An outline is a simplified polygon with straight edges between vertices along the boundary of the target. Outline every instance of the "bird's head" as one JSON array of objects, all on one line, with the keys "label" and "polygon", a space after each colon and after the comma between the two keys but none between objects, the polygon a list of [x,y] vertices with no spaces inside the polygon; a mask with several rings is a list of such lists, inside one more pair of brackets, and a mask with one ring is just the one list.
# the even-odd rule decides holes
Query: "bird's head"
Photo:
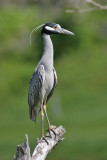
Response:
[{"label": "bird's head", "polygon": [[42,35],[44,33],[49,35],[54,34],[66,34],[73,35],[75,34],[70,31],[63,28],[58,24],[54,23],[47,23],[43,25],[41,33]]},{"label": "bird's head", "polygon": [[63,28],[58,24],[54,23],[45,23],[47,24],[43,24],[33,29],[31,33],[30,34],[30,46],[31,44],[31,39],[33,32],[38,30],[38,29],[42,27],[41,34],[45,33],[45,34],[49,35],[54,34],[66,34],[73,35],[75,34],[70,31]]}]

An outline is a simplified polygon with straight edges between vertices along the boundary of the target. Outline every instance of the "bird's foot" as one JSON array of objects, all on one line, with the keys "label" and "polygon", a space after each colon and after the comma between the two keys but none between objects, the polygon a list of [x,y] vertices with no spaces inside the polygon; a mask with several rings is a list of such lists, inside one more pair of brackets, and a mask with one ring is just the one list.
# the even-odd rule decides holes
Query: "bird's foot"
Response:
[{"label": "bird's foot", "polygon": [[53,133],[55,136],[55,138],[57,134],[55,134],[57,133],[53,130],[57,128],[54,126],[49,126],[48,133],[49,131],[49,136],[46,136],[52,138],[51,132],[53,132]]},{"label": "bird's foot", "polygon": [[40,140],[39,142],[42,142],[44,140],[47,144],[48,145],[49,144],[45,136],[43,135]]}]

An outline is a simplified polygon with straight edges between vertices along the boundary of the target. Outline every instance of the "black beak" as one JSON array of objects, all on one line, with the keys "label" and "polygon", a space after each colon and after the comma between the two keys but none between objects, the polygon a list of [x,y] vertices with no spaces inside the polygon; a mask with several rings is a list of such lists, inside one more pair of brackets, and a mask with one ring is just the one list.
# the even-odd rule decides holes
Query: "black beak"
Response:
[{"label": "black beak", "polygon": [[71,35],[74,35],[74,33],[70,31],[63,28],[62,27],[60,31],[59,32],[59,33]]}]

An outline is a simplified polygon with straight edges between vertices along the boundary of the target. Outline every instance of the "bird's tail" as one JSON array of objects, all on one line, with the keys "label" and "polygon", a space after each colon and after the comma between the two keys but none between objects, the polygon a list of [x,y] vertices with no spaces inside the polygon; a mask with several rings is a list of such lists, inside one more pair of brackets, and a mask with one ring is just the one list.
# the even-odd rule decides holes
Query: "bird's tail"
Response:
[{"label": "bird's tail", "polygon": [[34,121],[36,124],[37,114],[36,112],[32,110],[30,115],[30,119]]}]

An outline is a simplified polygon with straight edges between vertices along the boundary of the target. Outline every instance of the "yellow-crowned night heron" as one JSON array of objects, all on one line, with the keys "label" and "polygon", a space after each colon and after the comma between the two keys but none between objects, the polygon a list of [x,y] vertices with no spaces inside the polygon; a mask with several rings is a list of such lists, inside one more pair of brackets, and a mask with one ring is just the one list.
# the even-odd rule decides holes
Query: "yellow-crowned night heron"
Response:
[{"label": "yellow-crowned night heron", "polygon": [[44,111],[46,116],[49,128],[50,131],[51,129],[49,121],[46,110],[46,104],[51,96],[52,96],[54,90],[57,84],[57,77],[56,72],[53,65],[53,45],[50,36],[52,34],[65,34],[74,35],[73,33],[65,29],[61,28],[62,27],[58,24],[52,23],[47,23],[43,25],[41,33],[43,39],[44,47],[43,55],[36,68],[29,83],[29,93],[28,98],[29,110],[30,118],[34,121],[36,122],[36,119],[39,112],[41,111],[42,123],[42,138],[44,137],[43,126],[43,121],[44,115],[43,111]]}]

